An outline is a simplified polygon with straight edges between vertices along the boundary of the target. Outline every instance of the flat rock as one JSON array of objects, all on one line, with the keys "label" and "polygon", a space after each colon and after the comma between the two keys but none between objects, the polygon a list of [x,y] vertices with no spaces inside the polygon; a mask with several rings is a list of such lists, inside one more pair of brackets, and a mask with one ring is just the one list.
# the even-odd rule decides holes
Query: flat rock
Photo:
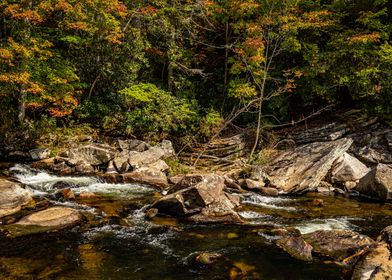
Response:
[{"label": "flat rock", "polygon": [[328,256],[336,260],[341,261],[346,258],[356,253],[366,247],[369,247],[375,244],[375,241],[368,237],[355,232],[350,230],[321,230],[311,233],[303,235],[304,240],[308,243],[313,247],[313,252],[326,256]]},{"label": "flat rock", "polygon": [[11,225],[6,226],[2,229],[7,232],[7,236],[12,237],[16,237],[33,234],[56,231],[64,229],[70,228],[82,222],[83,218],[79,211],[71,208],[63,207],[52,207],[45,210],[39,211],[24,217],[16,223]]},{"label": "flat rock", "polygon": [[381,163],[376,166],[372,168],[370,172],[360,180],[355,190],[364,195],[385,201],[392,200],[392,169],[387,165]]},{"label": "flat rock", "polygon": [[32,201],[32,193],[26,189],[22,188],[20,184],[3,179],[0,179],[0,218],[6,216],[14,214],[20,211],[24,205],[26,205]]},{"label": "flat rock", "polygon": [[280,152],[274,161],[266,166],[264,170],[267,173],[270,185],[286,193],[299,193],[314,190],[319,186],[321,181],[325,178],[328,172],[331,168],[336,159],[342,156],[350,147],[354,140],[348,138],[344,138],[336,141],[326,142],[317,142],[298,147],[293,150],[291,150]]}]

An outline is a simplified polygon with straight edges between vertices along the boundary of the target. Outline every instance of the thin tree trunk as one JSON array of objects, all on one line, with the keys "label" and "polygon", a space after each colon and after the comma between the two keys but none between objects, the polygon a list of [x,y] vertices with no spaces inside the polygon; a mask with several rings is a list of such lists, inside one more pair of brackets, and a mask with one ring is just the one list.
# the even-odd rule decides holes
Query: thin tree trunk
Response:
[{"label": "thin tree trunk", "polygon": [[168,67],[168,74],[167,81],[168,87],[168,91],[171,92],[173,91],[173,67],[172,63],[169,58]]},{"label": "thin tree trunk", "polygon": [[229,37],[228,39],[229,27],[229,22],[226,23],[225,38],[225,57],[224,74],[224,86],[225,92],[227,87],[228,73],[228,54],[229,50],[228,43]]},{"label": "thin tree trunk", "polygon": [[[168,63],[168,75],[167,79],[168,91],[171,92],[172,92],[174,88],[173,81],[174,69],[174,64],[170,57],[170,52],[169,50]],[[170,45],[172,49],[174,45],[175,47],[175,31],[176,30],[172,29],[171,34],[171,39],[172,41]]]},{"label": "thin tree trunk", "polygon": [[[27,94],[26,89],[24,85],[22,85],[20,91],[18,103],[18,119],[20,124],[22,124],[25,122],[26,110],[26,100]],[[30,37],[31,29],[30,22],[28,18],[25,18],[24,20],[27,26],[27,32],[26,30],[25,40],[28,41]],[[33,5],[33,1],[31,0],[28,3],[28,8],[31,9]],[[25,68],[26,61],[22,61],[22,68]]]},{"label": "thin tree trunk", "polygon": [[22,85],[22,89],[21,87],[18,103],[19,101],[18,108],[18,119],[20,124],[23,124],[25,120],[26,102],[26,91],[24,87]]},{"label": "thin tree trunk", "polygon": [[265,69],[261,88],[259,104],[258,117],[256,132],[256,135],[253,147],[252,148],[249,158],[249,160],[251,160],[256,149],[259,141],[260,135],[261,126],[262,110],[262,105],[264,97],[265,86],[267,77],[267,69]]}]

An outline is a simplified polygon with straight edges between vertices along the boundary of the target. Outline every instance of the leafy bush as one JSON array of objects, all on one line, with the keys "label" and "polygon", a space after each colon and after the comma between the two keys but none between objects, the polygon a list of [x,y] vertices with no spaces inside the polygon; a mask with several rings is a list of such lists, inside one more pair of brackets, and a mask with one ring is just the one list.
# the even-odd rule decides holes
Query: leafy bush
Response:
[{"label": "leafy bush", "polygon": [[217,133],[223,121],[221,114],[213,109],[210,108],[207,112],[205,116],[201,119],[199,132],[199,136],[202,140],[206,140],[210,138],[216,133]]},{"label": "leafy bush", "polygon": [[173,96],[172,94],[161,89],[152,84],[137,84],[124,89],[119,92],[123,97],[126,108],[125,119],[125,125],[128,132],[136,136],[140,136],[144,138],[156,137],[161,138],[169,134],[182,135],[194,130],[198,115],[195,102]]}]

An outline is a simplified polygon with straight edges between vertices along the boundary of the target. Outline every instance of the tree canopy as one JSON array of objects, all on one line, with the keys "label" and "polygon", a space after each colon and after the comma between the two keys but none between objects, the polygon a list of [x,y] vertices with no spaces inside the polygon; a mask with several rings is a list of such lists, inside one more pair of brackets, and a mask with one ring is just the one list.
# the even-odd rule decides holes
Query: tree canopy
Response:
[{"label": "tree canopy", "polygon": [[343,109],[355,108],[388,119],[392,112],[392,3],[386,0],[194,0],[131,0],[92,0],[86,1],[64,0],[3,0],[0,5],[0,107],[1,131],[8,131],[28,126],[33,127],[44,120],[52,119],[59,125],[87,123],[110,133],[150,139],[191,136],[200,141],[206,141],[219,125],[224,126],[225,120],[235,119],[237,125],[259,130],[262,122],[288,122],[328,105]]}]

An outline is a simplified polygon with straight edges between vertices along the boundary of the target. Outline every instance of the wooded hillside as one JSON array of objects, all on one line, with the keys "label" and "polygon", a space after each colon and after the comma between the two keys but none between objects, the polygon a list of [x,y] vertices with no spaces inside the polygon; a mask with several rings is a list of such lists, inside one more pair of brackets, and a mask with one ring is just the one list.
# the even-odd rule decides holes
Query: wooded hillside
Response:
[{"label": "wooded hillside", "polygon": [[49,129],[86,125],[110,134],[153,140],[172,137],[189,141],[207,141],[216,133],[227,128],[228,122],[255,130],[255,149],[260,138],[259,131],[266,126],[296,121],[327,106],[342,109],[359,109],[368,114],[374,114],[390,121],[392,108],[392,3],[387,0],[220,0],[150,0],[90,0],[86,1],[64,0],[3,0],[0,5],[0,120],[0,143],[8,144],[16,138],[30,142]]}]

